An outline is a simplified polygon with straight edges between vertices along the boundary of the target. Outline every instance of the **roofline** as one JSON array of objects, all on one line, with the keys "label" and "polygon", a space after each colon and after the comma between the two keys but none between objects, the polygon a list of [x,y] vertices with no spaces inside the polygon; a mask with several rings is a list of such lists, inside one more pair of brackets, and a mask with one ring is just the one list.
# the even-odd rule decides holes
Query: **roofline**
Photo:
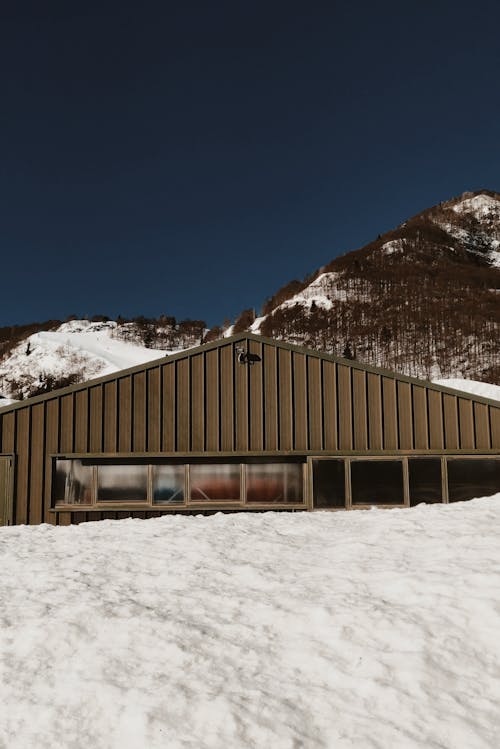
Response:
[{"label": "roofline", "polygon": [[141,372],[194,355],[240,341],[250,340],[335,363],[355,369],[415,385],[493,407],[500,408],[500,401],[433,383],[427,380],[420,379],[363,363],[292,344],[285,341],[272,339],[246,331],[207,343],[156,359],[97,378],[63,388],[58,389],[21,401],[0,408],[0,416],[13,411],[69,394],[83,390],[108,382]]}]

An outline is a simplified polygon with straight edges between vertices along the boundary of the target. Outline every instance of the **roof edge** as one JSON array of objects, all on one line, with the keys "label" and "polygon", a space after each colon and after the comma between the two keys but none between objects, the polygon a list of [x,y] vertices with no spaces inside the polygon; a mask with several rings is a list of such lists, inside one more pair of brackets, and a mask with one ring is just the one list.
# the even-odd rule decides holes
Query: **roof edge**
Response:
[{"label": "roof edge", "polygon": [[358,370],[375,374],[465,399],[494,407],[500,408],[500,401],[434,383],[428,380],[420,379],[389,370],[289,343],[285,341],[268,338],[248,331],[243,332],[165,356],[97,378],[56,390],[5,406],[0,408],[0,416],[13,411],[39,403],[96,386],[123,377],[146,371],[153,368],[226,345],[245,340],[251,340],[309,356],[332,362]]}]

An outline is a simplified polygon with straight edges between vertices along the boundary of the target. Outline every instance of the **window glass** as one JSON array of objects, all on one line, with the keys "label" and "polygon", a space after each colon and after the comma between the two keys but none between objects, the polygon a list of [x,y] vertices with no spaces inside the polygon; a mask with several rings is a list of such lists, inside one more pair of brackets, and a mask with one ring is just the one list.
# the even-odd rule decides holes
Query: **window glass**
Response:
[{"label": "window glass", "polygon": [[448,493],[450,502],[460,501],[483,497],[492,495],[500,491],[500,460],[490,459],[460,459],[447,459],[448,479]]},{"label": "window glass", "polygon": [[193,464],[189,466],[190,474],[190,496],[191,500],[199,501],[216,500],[240,500],[241,493],[240,486],[240,468],[239,464],[222,464],[215,463],[211,464]]},{"label": "window glass", "polygon": [[72,460],[60,459],[56,461],[55,475],[54,498],[57,503],[74,504],[92,504],[92,466],[84,463],[80,460]]},{"label": "window glass", "polygon": [[442,501],[441,462],[439,458],[417,458],[408,460],[409,474],[409,481],[410,503],[412,507],[422,502],[429,503],[438,503]]},{"label": "window glass", "polygon": [[315,508],[326,508],[345,507],[345,469],[344,460],[334,459],[336,460],[313,460],[313,502]]},{"label": "window glass", "polygon": [[351,461],[351,473],[352,505],[402,505],[404,501],[403,474],[402,460],[361,460],[359,461]]},{"label": "window glass", "polygon": [[153,474],[152,478],[153,494],[153,503],[166,505],[173,504],[182,504],[184,501],[184,489],[185,467],[182,465],[165,465],[157,464],[152,467]]},{"label": "window glass", "polygon": [[287,463],[259,464],[246,464],[246,502],[303,503],[303,463]]},{"label": "window glass", "polygon": [[102,464],[98,466],[97,497],[98,502],[114,501],[117,502],[124,502],[147,501],[147,476],[148,466],[144,464]]}]

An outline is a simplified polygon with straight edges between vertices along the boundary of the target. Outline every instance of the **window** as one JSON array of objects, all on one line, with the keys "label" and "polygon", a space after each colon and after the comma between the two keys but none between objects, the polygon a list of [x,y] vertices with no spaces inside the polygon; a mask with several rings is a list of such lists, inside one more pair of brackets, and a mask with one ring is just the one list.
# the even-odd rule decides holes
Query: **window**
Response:
[{"label": "window", "polygon": [[315,508],[340,508],[345,507],[345,460],[313,460],[312,468],[313,472],[313,503]]},{"label": "window", "polygon": [[491,459],[474,459],[460,458],[447,460],[448,480],[448,494],[450,502],[460,501],[483,497],[490,496],[500,491],[500,460]]},{"label": "window", "polygon": [[296,463],[284,463],[258,463],[246,465],[246,502],[263,503],[303,503],[303,465]]},{"label": "window", "polygon": [[152,466],[152,492],[153,504],[158,505],[162,505],[183,504],[185,497],[184,491],[185,481],[185,465],[178,465],[158,464]]},{"label": "window", "polygon": [[97,469],[97,502],[145,502],[147,499],[147,480],[148,466],[144,464],[100,464]]},{"label": "window", "polygon": [[219,500],[234,500],[239,501],[241,497],[240,480],[240,464],[214,464],[193,464],[189,466],[190,476],[190,499],[196,501]]},{"label": "window", "polygon": [[188,465],[175,458],[170,460],[155,456],[148,458],[124,457],[120,463],[117,458],[83,459],[55,458],[55,464],[52,497],[55,505],[77,505],[81,504],[98,509],[115,503],[135,505],[139,503],[155,509],[197,506],[201,504],[234,503],[247,504],[304,505],[304,462],[259,460],[254,459],[247,463],[229,458],[227,463],[218,457],[211,462],[192,459]]},{"label": "window", "polygon": [[410,506],[414,506],[420,503],[438,503],[442,502],[442,489],[441,460],[439,457],[435,458],[408,458]]},{"label": "window", "polygon": [[56,461],[54,481],[54,498],[57,503],[72,504],[79,505],[92,504],[93,500],[93,470],[92,466],[81,460],[68,460],[62,459]]},{"label": "window", "polygon": [[352,505],[404,505],[403,465],[401,460],[351,460],[351,481]]}]

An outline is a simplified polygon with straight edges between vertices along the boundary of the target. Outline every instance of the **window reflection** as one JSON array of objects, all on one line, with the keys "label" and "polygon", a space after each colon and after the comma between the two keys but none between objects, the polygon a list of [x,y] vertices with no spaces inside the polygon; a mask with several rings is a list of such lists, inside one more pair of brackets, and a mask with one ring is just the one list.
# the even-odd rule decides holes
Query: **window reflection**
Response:
[{"label": "window reflection", "polygon": [[184,501],[184,491],[185,469],[184,465],[153,465],[153,472],[152,482],[153,490],[153,503],[165,505],[174,504],[182,504]]},{"label": "window reflection", "polygon": [[365,460],[356,461],[352,460],[351,466],[352,505],[400,505],[404,504],[403,469],[401,461],[383,460]]},{"label": "window reflection", "polygon": [[414,506],[422,502],[429,503],[438,503],[442,501],[441,458],[416,458],[408,460],[409,478],[410,505]]},{"label": "window reflection", "polygon": [[147,476],[148,466],[143,464],[133,465],[104,464],[98,466],[97,497],[98,502],[107,501],[124,502],[147,501]]},{"label": "window reflection", "polygon": [[271,464],[246,464],[246,497],[248,502],[300,503],[303,501],[303,464],[293,463],[275,463]]},{"label": "window reflection", "polygon": [[345,507],[345,471],[344,460],[336,459],[332,460],[313,460],[313,497],[314,507],[319,508],[332,508]]},{"label": "window reflection", "polygon": [[194,464],[190,465],[190,496],[192,500],[240,500],[241,495],[240,484],[240,468],[239,464],[215,464]]},{"label": "window reflection", "polygon": [[448,493],[450,502],[460,501],[489,496],[500,492],[500,460],[490,459],[447,459],[448,475]]},{"label": "window reflection", "polygon": [[54,496],[57,503],[74,504],[92,504],[92,466],[87,464],[83,464],[81,460],[74,460],[58,459],[56,462],[55,479]]}]

